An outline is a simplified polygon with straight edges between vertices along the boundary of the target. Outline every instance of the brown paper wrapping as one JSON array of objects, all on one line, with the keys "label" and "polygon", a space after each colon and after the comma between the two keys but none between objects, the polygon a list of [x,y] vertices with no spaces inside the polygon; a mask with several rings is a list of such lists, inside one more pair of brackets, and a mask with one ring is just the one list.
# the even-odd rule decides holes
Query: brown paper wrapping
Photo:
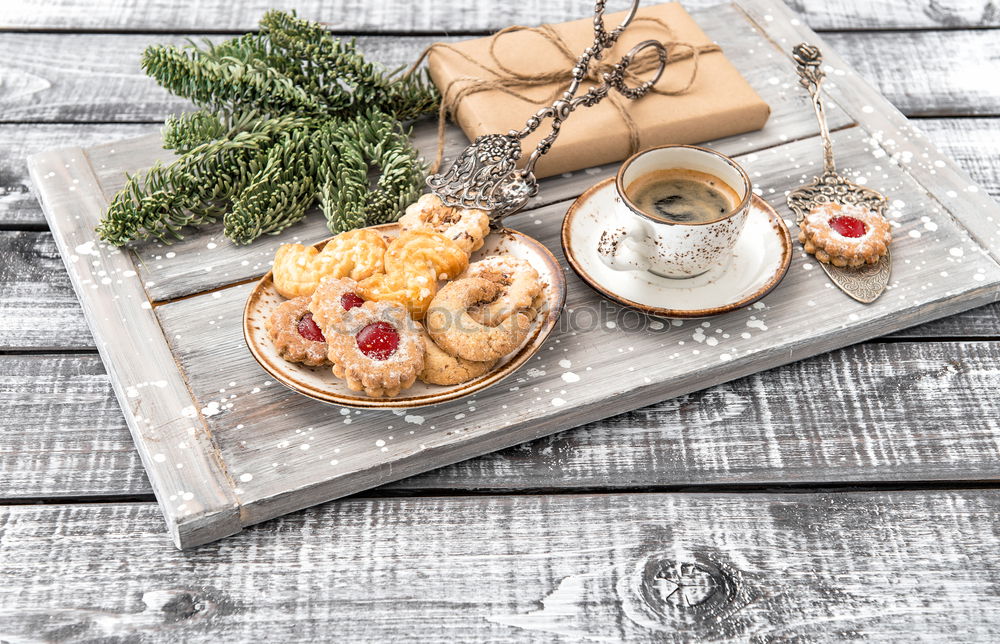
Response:
[{"label": "brown paper wrapping", "polygon": [[[720,51],[700,54],[695,80],[688,91],[679,95],[648,94],[634,102],[617,95],[635,124],[640,149],[671,143],[697,143],[763,128],[771,110]],[[593,107],[580,107],[567,118],[552,149],[539,161],[534,172],[538,178],[623,160],[635,151],[631,149],[628,125],[609,97]],[[593,19],[588,18],[552,26],[574,54],[571,61],[540,33],[525,30],[502,34],[494,47],[494,54],[507,68],[528,74],[570,70],[576,57],[593,42]],[[469,93],[460,99],[453,116],[470,140],[478,136],[522,128],[526,120],[541,107],[556,89],[556,85],[515,88],[530,101],[493,89]],[[704,45],[713,43],[678,3],[667,3],[639,9],[636,19],[623,33],[615,47],[603,56],[602,63],[614,63],[637,43],[650,38]],[[496,80],[502,72],[492,74],[445,47],[434,47],[427,57],[430,76],[441,91],[452,97],[469,85]],[[673,47],[670,64],[656,88],[666,90],[685,86],[692,73],[694,61],[690,56],[674,59],[688,48]],[[450,45],[487,68],[496,69],[489,54],[492,36],[455,43]],[[523,160],[549,130],[549,119],[523,141]],[[624,11],[604,17],[609,30],[621,22]],[[670,27],[668,33],[662,25],[639,17],[658,19]],[[577,93],[578,97],[594,84],[585,82]]]}]

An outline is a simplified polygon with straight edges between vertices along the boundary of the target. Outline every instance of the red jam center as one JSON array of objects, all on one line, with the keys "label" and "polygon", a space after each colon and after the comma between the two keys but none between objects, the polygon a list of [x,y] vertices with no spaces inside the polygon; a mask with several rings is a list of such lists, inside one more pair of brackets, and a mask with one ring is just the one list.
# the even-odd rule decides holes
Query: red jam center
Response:
[{"label": "red jam center", "polygon": [[313,319],[313,313],[307,312],[299,321],[297,325],[298,333],[304,338],[311,341],[320,342],[325,342],[325,337],[320,329]]},{"label": "red jam center", "polygon": [[379,321],[368,325],[360,330],[356,337],[358,347],[363,354],[375,360],[386,360],[397,350],[399,343],[399,332],[389,323]]},{"label": "red jam center", "polygon": [[856,218],[849,216],[839,216],[832,218],[829,222],[831,228],[841,235],[848,238],[857,238],[862,236],[866,233],[867,228],[864,222]]},{"label": "red jam center", "polygon": [[350,310],[354,308],[362,306],[364,303],[363,299],[355,293],[351,292],[343,294],[340,299],[342,307],[346,310]]}]

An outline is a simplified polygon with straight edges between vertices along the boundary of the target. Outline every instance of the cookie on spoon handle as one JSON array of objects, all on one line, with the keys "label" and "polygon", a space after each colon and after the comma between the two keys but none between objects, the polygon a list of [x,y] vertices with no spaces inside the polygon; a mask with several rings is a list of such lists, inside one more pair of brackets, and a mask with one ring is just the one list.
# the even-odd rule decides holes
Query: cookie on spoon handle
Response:
[{"label": "cookie on spoon handle", "polygon": [[[872,303],[885,291],[891,272],[890,230],[886,214],[889,202],[884,195],[872,189],[849,181],[837,173],[830,135],[821,94],[825,73],[822,68],[822,55],[819,49],[806,43],[801,43],[792,49],[801,84],[809,93],[820,128],[824,154],[824,172],[812,181],[790,192],[787,197],[788,206],[795,213],[805,250],[815,255],[824,271],[843,292],[861,303]],[[849,214],[840,214],[843,209],[849,210]]]}]

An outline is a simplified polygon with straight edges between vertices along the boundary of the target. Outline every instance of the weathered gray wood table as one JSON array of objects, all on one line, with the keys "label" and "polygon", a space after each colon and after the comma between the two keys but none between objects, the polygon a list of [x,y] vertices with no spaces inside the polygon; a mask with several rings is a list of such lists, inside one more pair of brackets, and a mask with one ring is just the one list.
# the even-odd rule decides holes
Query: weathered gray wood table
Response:
[{"label": "weathered gray wood table", "polygon": [[[225,541],[180,553],[164,538],[162,522],[60,259],[29,188],[23,158],[44,148],[92,144],[156,131],[163,116],[185,106],[140,74],[137,55],[145,45],[194,35],[242,33],[270,6],[285,6],[354,34],[377,59],[401,63],[441,35],[481,34],[509,24],[562,20],[589,12],[591,0],[506,4],[472,0],[430,3],[294,0],[250,3],[53,0],[7,3],[0,21],[0,433],[0,642],[86,640],[299,639],[565,640],[570,639],[797,641],[852,639],[997,641],[1000,631],[997,587],[1000,576],[1000,401],[1000,307],[995,305],[764,373],[253,527]],[[884,2],[798,0],[792,6],[844,56],[992,194],[1000,197],[1000,86],[1000,13],[986,0]]]}]

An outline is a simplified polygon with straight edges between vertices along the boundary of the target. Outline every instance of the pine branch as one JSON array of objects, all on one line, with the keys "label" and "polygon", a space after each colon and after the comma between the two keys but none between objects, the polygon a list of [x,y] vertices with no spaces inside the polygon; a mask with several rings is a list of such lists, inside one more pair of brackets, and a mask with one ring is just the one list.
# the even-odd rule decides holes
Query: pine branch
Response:
[{"label": "pine branch", "polygon": [[165,166],[157,163],[145,173],[129,176],[125,186],[114,198],[97,229],[100,238],[118,247],[136,238],[154,238],[168,242],[172,239],[181,239],[180,229],[186,226],[212,223],[225,209],[200,201],[200,196],[193,191],[177,189],[177,184],[186,185],[191,178],[184,176],[175,165]]},{"label": "pine branch", "polygon": [[[218,43],[191,44],[187,47],[149,47],[141,60],[145,71],[171,92],[190,99],[203,109],[166,120],[163,132],[164,145],[180,154],[171,165],[156,165],[147,172],[129,177],[126,186],[113,200],[98,229],[102,238],[118,246],[135,239],[155,238],[167,242],[180,237],[183,226],[212,223],[225,213],[225,232],[237,243],[248,243],[262,234],[278,232],[300,219],[318,198],[331,229],[336,232],[354,227],[394,220],[419,193],[423,172],[416,153],[396,119],[412,119],[436,108],[439,95],[423,73],[404,78],[364,59],[353,41],[338,41],[322,25],[298,19],[293,14],[271,11],[262,18],[260,34],[249,34]],[[379,175],[374,190],[368,186],[371,174]]]},{"label": "pine branch", "polygon": [[201,107],[216,110],[236,111],[240,108],[253,108],[272,114],[291,112],[317,115],[322,109],[320,103],[302,88],[294,84],[288,77],[265,62],[254,58],[243,60],[239,57],[229,55],[216,57],[192,46],[186,50],[171,46],[152,46],[143,51],[142,68],[161,85],[173,93],[190,99]]},{"label": "pine branch", "polygon": [[122,245],[132,240],[153,238],[168,242],[182,237],[179,231],[185,225],[197,226],[212,223],[225,212],[228,201],[241,191],[262,170],[269,149],[284,131],[294,128],[307,128],[314,124],[311,120],[293,116],[253,121],[248,130],[242,129],[248,125],[237,118],[237,125],[223,137],[194,147],[169,165],[158,164],[145,173],[129,177],[126,187],[115,196],[98,229],[101,238],[115,245]]},{"label": "pine branch", "polygon": [[353,40],[345,42],[336,38],[322,25],[297,18],[292,14],[273,10],[266,13],[259,24],[275,49],[300,63],[306,71],[306,76],[317,81],[311,91],[325,97],[327,112],[343,114],[345,110],[376,109],[406,121],[433,111],[438,106],[439,94],[423,73],[404,79],[398,78],[398,70],[394,73],[387,72],[382,65],[369,62],[359,53]]},{"label": "pine branch", "polygon": [[[375,112],[368,112],[342,125],[333,135],[339,163],[321,182],[321,206],[331,231],[337,233],[358,227],[397,220],[406,205],[415,200],[422,186],[423,169],[406,133],[400,131],[397,122],[389,116]],[[369,175],[373,172],[379,174],[374,189],[369,189]]]},{"label": "pine branch", "polygon": [[232,205],[232,209],[225,217],[224,234],[236,244],[248,244],[263,234],[275,234],[302,219],[307,209],[316,202],[315,171],[311,147],[313,139],[308,129],[298,129],[286,133],[269,151],[263,168],[236,197]]},{"label": "pine branch", "polygon": [[185,153],[196,147],[219,137],[226,133],[229,128],[226,123],[223,115],[215,114],[205,110],[201,110],[176,116],[168,116],[162,130],[163,147],[181,153]]}]

